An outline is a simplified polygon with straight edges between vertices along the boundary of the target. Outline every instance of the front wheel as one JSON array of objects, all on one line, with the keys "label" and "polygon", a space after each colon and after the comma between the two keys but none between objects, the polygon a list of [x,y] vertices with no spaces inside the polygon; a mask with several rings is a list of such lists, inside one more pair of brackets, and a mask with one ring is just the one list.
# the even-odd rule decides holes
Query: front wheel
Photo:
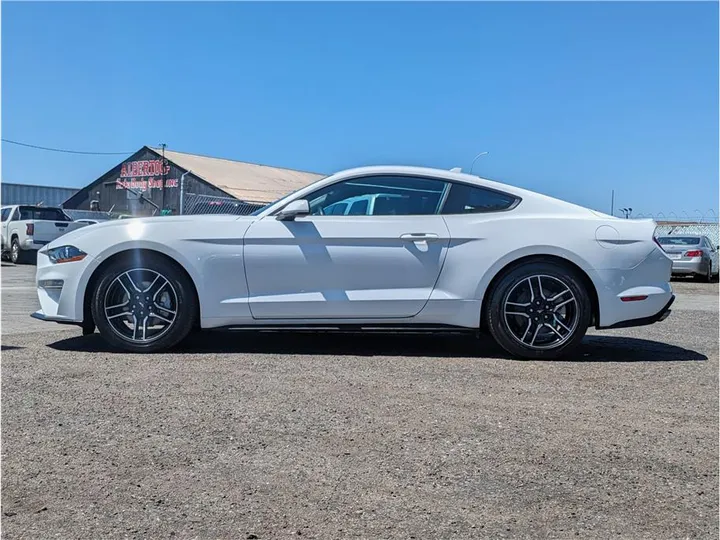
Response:
[{"label": "front wheel", "polygon": [[580,344],[592,320],[592,307],[590,297],[581,279],[573,269],[551,262],[531,262],[514,268],[501,277],[489,293],[485,315],[491,333],[500,346],[515,356],[531,359],[552,359],[567,355]]},{"label": "front wheel", "polygon": [[114,347],[132,352],[156,352],[166,350],[176,345],[188,335],[196,319],[197,299],[191,280],[179,266],[159,255],[143,254],[117,260],[104,269],[99,277],[91,304],[93,319],[102,337]]}]

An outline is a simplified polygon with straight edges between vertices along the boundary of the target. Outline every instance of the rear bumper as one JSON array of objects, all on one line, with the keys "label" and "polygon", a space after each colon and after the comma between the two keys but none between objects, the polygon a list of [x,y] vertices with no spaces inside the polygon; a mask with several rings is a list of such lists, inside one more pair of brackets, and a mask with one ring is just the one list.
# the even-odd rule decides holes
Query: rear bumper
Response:
[{"label": "rear bumper", "polygon": [[24,250],[38,250],[50,242],[40,241],[33,238],[26,238],[20,246]]},{"label": "rear bumper", "polygon": [[699,274],[704,275],[707,271],[707,264],[698,257],[697,260],[683,261],[673,261],[672,268],[672,274],[679,275],[684,275]]},{"label": "rear bumper", "polygon": [[669,316],[671,312],[670,308],[676,298],[673,294],[667,303],[660,311],[650,316],[625,321],[621,321],[612,325],[603,327],[598,325],[597,329],[613,329],[643,326],[653,324],[664,320]]}]

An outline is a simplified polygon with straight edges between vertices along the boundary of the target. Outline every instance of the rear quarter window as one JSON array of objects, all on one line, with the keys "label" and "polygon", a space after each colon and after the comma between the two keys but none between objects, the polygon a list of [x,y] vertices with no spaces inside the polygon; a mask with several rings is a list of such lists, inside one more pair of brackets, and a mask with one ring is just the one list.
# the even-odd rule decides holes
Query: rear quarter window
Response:
[{"label": "rear quarter window", "polygon": [[497,212],[511,209],[520,202],[518,197],[508,194],[480,187],[463,184],[452,184],[448,197],[443,207],[442,214],[458,214]]}]

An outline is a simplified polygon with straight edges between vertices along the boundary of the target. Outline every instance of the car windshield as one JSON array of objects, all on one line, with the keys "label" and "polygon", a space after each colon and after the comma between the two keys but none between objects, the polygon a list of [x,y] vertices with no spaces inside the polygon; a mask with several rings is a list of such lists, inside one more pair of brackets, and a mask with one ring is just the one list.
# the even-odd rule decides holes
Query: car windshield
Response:
[{"label": "car windshield", "polygon": [[[270,207],[275,205],[289,198],[296,193],[301,190],[306,188],[308,186],[304,186],[293,191],[270,203],[269,203],[262,207],[256,210],[249,214],[251,216],[256,216],[263,212]],[[315,181],[319,182],[320,180]]]},{"label": "car windshield", "polygon": [[699,237],[691,237],[671,236],[669,237],[663,237],[659,238],[659,243],[662,245],[669,245],[688,246],[697,245],[701,242]]},{"label": "car windshield", "polygon": [[251,216],[257,216],[274,203],[270,203],[256,210],[249,214]]}]

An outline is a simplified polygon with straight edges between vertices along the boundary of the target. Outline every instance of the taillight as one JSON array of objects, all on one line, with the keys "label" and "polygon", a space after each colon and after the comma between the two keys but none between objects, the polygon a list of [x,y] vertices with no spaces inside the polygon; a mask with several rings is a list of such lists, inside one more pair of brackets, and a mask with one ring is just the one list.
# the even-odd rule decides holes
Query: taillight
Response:
[{"label": "taillight", "polygon": [[27,224],[26,225],[26,235],[31,236],[34,234],[34,225],[35,224],[29,223]]},{"label": "taillight", "polygon": [[637,295],[635,296],[629,296],[621,297],[621,301],[625,302],[640,301],[646,300],[649,297],[646,295]]},{"label": "taillight", "polygon": [[687,251],[684,255],[686,257],[702,257],[703,253],[701,250],[689,250],[691,251]]}]

